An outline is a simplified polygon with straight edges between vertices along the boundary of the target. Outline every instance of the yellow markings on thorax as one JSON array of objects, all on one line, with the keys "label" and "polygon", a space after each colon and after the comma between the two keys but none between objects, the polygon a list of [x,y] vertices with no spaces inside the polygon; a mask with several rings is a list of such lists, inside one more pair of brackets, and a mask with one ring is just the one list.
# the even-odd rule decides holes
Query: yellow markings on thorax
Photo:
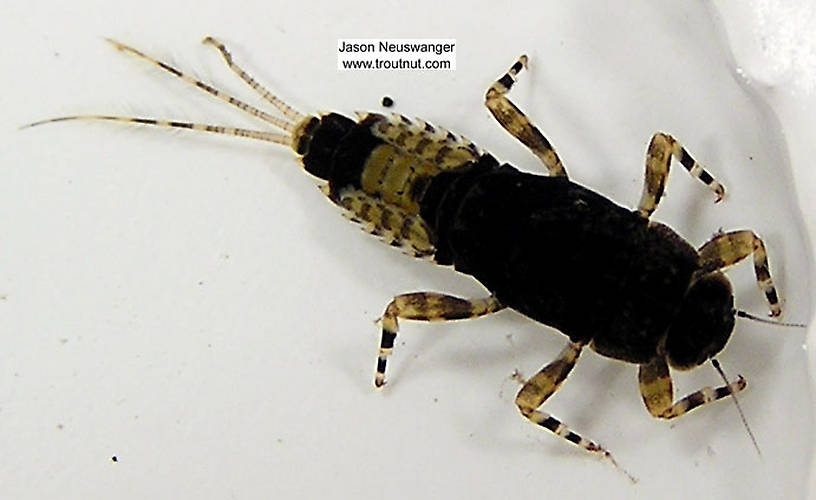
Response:
[{"label": "yellow markings on thorax", "polygon": [[414,214],[418,213],[419,209],[418,201],[424,191],[423,184],[444,170],[454,170],[478,159],[482,152],[472,142],[467,139],[418,119],[412,120],[400,115],[358,114],[361,120],[376,118],[371,126],[371,133],[386,143],[373,149],[366,161],[361,177],[361,185],[364,191]]},{"label": "yellow markings on thorax", "polygon": [[417,197],[420,193],[413,186],[418,180],[432,177],[439,173],[440,169],[431,163],[420,162],[416,156],[405,154],[390,144],[383,144],[372,150],[364,165],[361,177],[361,185],[364,191],[370,194],[378,196],[388,203],[396,205],[409,212],[415,214],[419,213],[419,207]]}]

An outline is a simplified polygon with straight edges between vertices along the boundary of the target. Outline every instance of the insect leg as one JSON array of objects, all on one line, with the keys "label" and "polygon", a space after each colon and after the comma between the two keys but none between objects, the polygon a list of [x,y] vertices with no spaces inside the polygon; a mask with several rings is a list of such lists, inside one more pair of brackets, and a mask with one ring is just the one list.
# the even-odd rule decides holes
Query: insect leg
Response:
[{"label": "insect leg", "polygon": [[487,90],[485,98],[485,104],[496,119],[508,132],[529,148],[545,164],[551,176],[567,176],[565,168],[549,141],[521,110],[512,103],[506,95],[517,80],[517,75],[527,64],[527,55],[522,55],[512,67]]},{"label": "insect leg", "polygon": [[770,274],[765,246],[763,242],[752,230],[740,230],[717,235],[701,247],[698,251],[701,260],[702,272],[710,272],[722,269],[737,263],[753,254],[755,273],[759,288],[764,294],[769,305],[771,316],[777,317],[781,315],[781,304]]},{"label": "insect leg", "polygon": [[394,343],[398,330],[398,318],[426,321],[445,321],[480,317],[500,310],[504,308],[493,296],[479,299],[469,300],[434,292],[416,292],[396,296],[388,305],[381,319],[382,327],[382,332],[375,377],[375,387],[382,387],[385,383],[385,373],[387,361],[393,350]]},{"label": "insect leg", "polygon": [[638,207],[638,211],[643,218],[648,218],[655,210],[663,194],[672,156],[679,161],[689,173],[693,177],[697,178],[711,189],[717,196],[716,202],[721,201],[725,194],[725,188],[690,156],[688,152],[670,135],[663,133],[656,133],[652,138],[647,151],[646,168],[643,192]]},{"label": "insect leg", "polygon": [[696,408],[739,392],[746,387],[746,380],[740,376],[737,380],[727,385],[715,388],[707,387],[694,392],[675,402],[672,382],[666,361],[663,356],[658,356],[648,363],[639,366],[639,385],[644,403],[651,415],[657,418],[670,419],[680,416]]},{"label": "insect leg", "polygon": [[572,342],[564,348],[556,359],[544,367],[535,375],[527,381],[517,395],[515,402],[520,411],[528,420],[548,430],[574,444],[588,451],[609,456],[609,452],[599,445],[582,437],[568,428],[565,424],[553,416],[538,409],[550,396],[556,392],[573,368],[583,348],[583,344]]}]

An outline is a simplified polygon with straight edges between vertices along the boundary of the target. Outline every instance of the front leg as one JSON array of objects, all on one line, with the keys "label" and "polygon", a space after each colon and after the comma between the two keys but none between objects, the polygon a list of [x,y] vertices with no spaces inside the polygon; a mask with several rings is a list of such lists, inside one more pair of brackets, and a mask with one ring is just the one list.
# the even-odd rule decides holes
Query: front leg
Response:
[{"label": "front leg", "polygon": [[701,273],[707,273],[721,270],[737,263],[749,256],[753,256],[756,280],[769,305],[771,316],[779,317],[782,312],[780,301],[770,273],[766,250],[762,239],[751,230],[741,230],[718,234],[698,250],[701,264]]},{"label": "front leg", "polygon": [[741,376],[735,381],[723,386],[715,388],[707,387],[694,392],[674,403],[673,387],[668,366],[664,357],[658,355],[650,362],[639,366],[639,385],[644,403],[651,415],[657,418],[672,419],[680,416],[696,408],[739,392],[746,387],[746,381]]},{"label": "front leg", "polygon": [[500,310],[504,308],[496,298],[492,296],[480,299],[470,300],[433,292],[416,292],[396,296],[388,305],[381,319],[382,331],[374,385],[379,388],[385,384],[385,373],[387,361],[393,350],[394,343],[398,330],[398,318],[426,321],[445,321],[480,317]]}]

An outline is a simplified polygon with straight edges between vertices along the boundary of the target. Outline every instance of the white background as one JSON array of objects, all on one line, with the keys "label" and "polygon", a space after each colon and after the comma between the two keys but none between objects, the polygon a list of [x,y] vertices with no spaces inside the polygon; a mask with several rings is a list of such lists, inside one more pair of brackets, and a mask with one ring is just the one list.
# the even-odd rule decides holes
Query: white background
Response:
[{"label": "white background", "polygon": [[[485,293],[471,279],[391,251],[343,220],[284,148],[236,139],[90,123],[66,123],[19,131],[19,125],[56,115],[105,112],[261,127],[172,77],[111,49],[101,38],[115,37],[250,99],[255,96],[224,67],[214,49],[197,44],[206,34],[221,37],[247,69],[302,111],[378,109],[383,94],[394,97],[396,111],[459,131],[503,160],[536,172],[544,169],[497,125],[482,104],[485,89],[525,51],[531,64],[511,96],[538,124],[558,150],[572,178],[632,208],[640,197],[646,144],[658,129],[672,133],[725,184],[730,196],[719,206],[697,182],[675,167],[657,217],[699,246],[719,229],[753,228],[765,238],[788,320],[807,322],[812,310],[812,251],[805,230],[814,231],[813,93],[785,67],[775,70],[776,57],[750,8],[720,15],[710,2],[628,1],[625,7],[585,1],[456,7],[438,2],[210,2],[28,2],[3,7],[0,175],[0,498],[418,498],[625,497],[648,498],[804,498],[813,447],[813,400],[809,389],[804,331],[741,321],[720,360],[732,379],[741,372],[750,384],[739,399],[763,453],[758,458],[731,402],[718,403],[669,424],[649,417],[637,391],[636,368],[586,352],[565,386],[545,407],[583,434],[604,444],[640,482],[633,486],[622,473],[522,420],[513,404],[515,368],[528,376],[555,357],[564,337],[513,313],[449,325],[404,323],[389,369],[391,383],[379,394],[371,386],[379,333],[375,321],[393,294],[434,289],[470,297]],[[337,72],[336,39],[354,37],[456,38],[456,72]],[[739,307],[763,315],[765,308],[748,262],[730,271]],[[682,394],[720,380],[708,366],[674,378]]]}]

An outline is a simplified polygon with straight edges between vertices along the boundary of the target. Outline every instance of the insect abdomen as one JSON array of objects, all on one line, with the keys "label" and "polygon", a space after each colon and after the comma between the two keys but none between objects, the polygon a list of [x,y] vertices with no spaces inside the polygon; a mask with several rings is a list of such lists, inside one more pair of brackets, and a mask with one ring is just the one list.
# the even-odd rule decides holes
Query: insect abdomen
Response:
[{"label": "insect abdomen", "polygon": [[[436,128],[424,122],[413,122],[404,117],[367,114],[358,123],[335,112],[319,117],[309,117],[298,125],[293,144],[306,170],[312,174],[328,181],[327,193],[333,202],[346,209],[351,219],[364,225],[368,231],[381,237],[391,246],[406,247],[412,255],[426,257],[436,253],[435,243],[438,239],[433,229],[439,203],[444,194],[449,200],[453,180],[470,179],[473,175],[497,168],[497,162],[489,155],[481,153],[473,143],[444,130]],[[450,264],[444,250],[440,263]]]}]

